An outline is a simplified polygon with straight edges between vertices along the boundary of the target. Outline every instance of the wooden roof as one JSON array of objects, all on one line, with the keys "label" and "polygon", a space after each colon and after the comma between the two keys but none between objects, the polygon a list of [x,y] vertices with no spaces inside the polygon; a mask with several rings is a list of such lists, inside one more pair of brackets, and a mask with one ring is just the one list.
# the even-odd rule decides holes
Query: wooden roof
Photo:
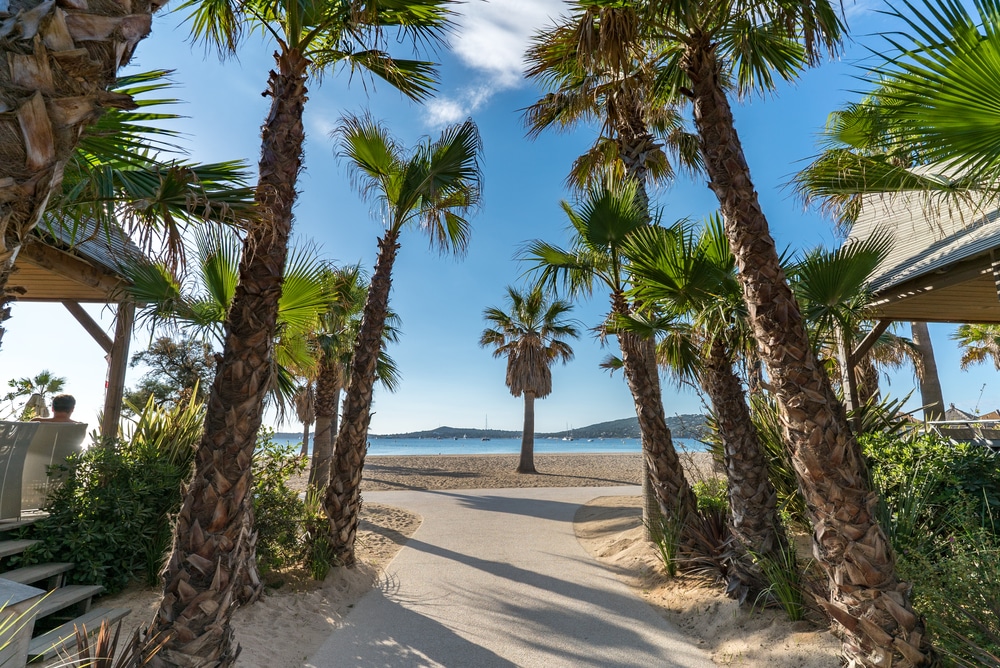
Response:
[{"label": "wooden roof", "polygon": [[94,225],[86,225],[75,228],[37,228],[24,244],[15,262],[15,269],[8,286],[24,289],[18,297],[18,301],[51,302],[75,301],[101,304],[118,301],[118,293],[125,280],[121,274],[120,262],[128,256],[142,256],[139,250],[119,229],[107,234],[101,230],[95,234]]},{"label": "wooden roof", "polygon": [[950,199],[930,203],[925,196],[910,194],[866,197],[861,213],[850,234],[850,239],[866,239],[880,229],[894,238],[893,248],[877,270],[870,284],[875,292],[875,318],[902,321],[973,323],[1000,323],[1000,298],[997,293],[1000,282],[1000,210],[996,205],[984,206],[979,201]]}]

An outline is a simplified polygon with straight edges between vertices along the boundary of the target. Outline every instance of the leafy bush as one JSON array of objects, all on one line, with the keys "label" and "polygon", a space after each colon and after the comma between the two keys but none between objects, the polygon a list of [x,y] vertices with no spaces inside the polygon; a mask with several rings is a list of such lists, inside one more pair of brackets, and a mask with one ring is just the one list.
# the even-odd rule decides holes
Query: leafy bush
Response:
[{"label": "leafy bush", "polygon": [[258,438],[254,461],[254,489],[253,503],[256,529],[258,533],[257,550],[257,562],[261,571],[277,570],[301,562],[304,558],[303,527],[306,514],[306,504],[288,485],[290,477],[303,471],[306,462],[295,454],[293,446],[282,446],[273,442],[270,431],[262,431]]},{"label": "leafy bush", "polygon": [[91,447],[68,461],[65,482],[52,493],[46,505],[49,517],[24,530],[22,535],[42,541],[16,560],[25,565],[50,561],[74,562],[75,566],[66,576],[71,583],[102,584],[109,593],[122,590],[137,573],[142,573],[151,583],[155,581],[171,539],[170,517],[180,507],[180,484],[189,474],[191,457],[198,440],[203,411],[193,402],[166,411],[149,402],[131,429],[125,429],[131,440]]},{"label": "leafy bush", "polygon": [[698,511],[717,511],[726,514],[729,508],[728,493],[728,482],[723,478],[708,478],[708,479],[696,481],[692,486],[697,502]]}]

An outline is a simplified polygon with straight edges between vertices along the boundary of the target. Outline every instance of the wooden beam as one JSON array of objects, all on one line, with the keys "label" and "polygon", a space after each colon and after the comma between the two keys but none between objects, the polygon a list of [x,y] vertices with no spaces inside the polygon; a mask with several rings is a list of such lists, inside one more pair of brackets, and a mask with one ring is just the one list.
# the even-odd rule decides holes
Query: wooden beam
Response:
[{"label": "wooden beam", "polygon": [[903,300],[925,293],[946,288],[975,279],[982,275],[991,273],[991,259],[989,254],[983,254],[976,257],[950,265],[946,270],[924,275],[920,275],[895,286],[877,291],[873,297],[873,304],[885,300]]},{"label": "wooden beam", "polygon": [[858,362],[864,357],[882,335],[894,321],[891,319],[883,319],[878,321],[873,329],[869,332],[850,356],[849,360],[852,367],[857,366]]},{"label": "wooden beam", "polygon": [[122,406],[130,340],[134,324],[135,306],[134,302],[121,302],[118,308],[116,318],[115,337],[110,355],[107,387],[101,429],[102,439],[106,440],[116,437]]},{"label": "wooden beam", "polygon": [[60,276],[84,285],[101,290],[110,297],[121,285],[120,279],[109,272],[94,266],[71,254],[52,247],[39,241],[24,244],[20,253],[19,261],[27,261]]},{"label": "wooden beam", "polygon": [[65,307],[104,350],[107,355],[112,353],[113,342],[107,335],[97,322],[94,321],[86,311],[82,308],[78,302],[69,300],[62,300],[62,303]]},{"label": "wooden beam", "polygon": [[991,257],[991,266],[994,282],[994,286],[996,290],[998,301],[1000,301],[1000,252],[996,249],[991,249],[990,253]]}]

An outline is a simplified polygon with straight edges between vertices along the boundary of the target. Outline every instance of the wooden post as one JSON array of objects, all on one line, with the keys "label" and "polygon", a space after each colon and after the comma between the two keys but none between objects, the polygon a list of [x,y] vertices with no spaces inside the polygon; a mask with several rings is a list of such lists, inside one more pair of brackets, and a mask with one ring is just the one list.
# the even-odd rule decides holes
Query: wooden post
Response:
[{"label": "wooden post", "polygon": [[111,352],[109,356],[109,367],[105,401],[101,429],[101,435],[103,440],[115,438],[121,413],[130,341],[134,323],[135,307],[134,302],[128,301],[119,304],[116,319],[115,336]]}]

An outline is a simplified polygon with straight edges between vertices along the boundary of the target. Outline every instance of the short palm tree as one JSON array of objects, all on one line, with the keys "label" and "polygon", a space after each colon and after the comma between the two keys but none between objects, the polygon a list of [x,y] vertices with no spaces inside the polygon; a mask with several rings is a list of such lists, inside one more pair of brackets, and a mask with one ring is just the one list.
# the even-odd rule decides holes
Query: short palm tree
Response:
[{"label": "short palm tree", "polygon": [[484,319],[492,326],[481,333],[480,346],[494,348],[493,356],[507,358],[506,384],[513,396],[524,398],[524,416],[518,473],[535,473],[534,456],[534,401],[548,396],[552,390],[551,365],[557,361],[568,362],[573,358],[573,350],[564,339],[579,337],[579,332],[572,321],[564,318],[572,309],[572,304],[558,299],[550,300],[539,286],[525,293],[507,286],[507,310],[491,306],[484,311]]},{"label": "short palm tree", "polygon": [[[649,224],[649,211],[637,195],[638,183],[633,179],[610,176],[591,185],[576,206],[563,202],[563,208],[569,219],[573,236],[570,247],[565,249],[540,240],[528,242],[519,257],[531,266],[543,286],[564,290],[571,296],[591,296],[598,285],[608,290],[612,317],[628,317],[634,310],[625,293],[628,286],[627,261],[622,249],[629,236]],[[657,514],[656,502],[670,518],[694,517],[696,510],[695,496],[685,477],[666,422],[659,377],[654,358],[647,349],[653,338],[626,330],[615,332],[622,352],[621,363],[634,401],[642,435],[643,451],[653,489],[653,507],[644,506],[644,519],[651,527]]]},{"label": "short palm tree", "polygon": [[479,204],[481,193],[481,142],[477,127],[471,120],[446,128],[437,140],[425,139],[410,152],[400,145],[383,126],[366,117],[347,116],[343,119],[336,133],[339,143],[339,154],[345,159],[363,195],[380,202],[385,229],[378,241],[379,251],[356,341],[341,423],[336,442],[337,450],[324,505],[330,520],[331,538],[336,558],[348,565],[355,563],[354,549],[360,509],[360,486],[366,450],[374,386],[388,311],[393,267],[400,244],[400,235],[405,228],[418,228],[429,236],[431,244],[443,251],[462,252],[468,245],[471,229],[466,215]]},{"label": "short palm tree", "polygon": [[300,457],[305,458],[309,453],[309,440],[311,427],[315,420],[315,384],[310,378],[298,386],[292,398],[292,403],[295,410],[296,416],[303,426],[303,432]]},{"label": "short palm tree", "polygon": [[962,351],[961,358],[962,369],[991,360],[998,371],[1000,371],[1000,325],[992,324],[965,324],[960,326],[951,338],[957,342]]},{"label": "short palm tree", "polygon": [[[369,287],[358,265],[327,268],[323,275],[328,301],[315,329],[310,335],[317,359],[315,370],[316,399],[315,404],[316,430],[308,484],[323,491],[329,483],[331,467],[335,450],[341,394],[349,381],[354,351]],[[394,360],[382,349],[376,367],[376,377],[385,389],[393,392],[398,385],[399,375]],[[398,339],[397,317],[391,310],[387,314],[382,343],[395,343]]]},{"label": "short palm tree", "polygon": [[[42,406],[44,406],[48,397],[62,391],[65,385],[66,379],[55,375],[47,370],[43,370],[34,377],[23,377],[19,379],[12,379],[7,382],[12,391],[3,396],[3,400],[12,402],[22,397],[31,397],[37,395]],[[27,411],[28,407],[24,406],[18,419],[25,419],[24,411]]]},{"label": "short palm tree", "polygon": [[660,347],[660,361],[680,378],[692,378],[703,387],[711,402],[723,448],[723,460],[728,478],[729,524],[736,541],[727,592],[742,601],[754,601],[770,584],[755,562],[757,558],[779,560],[789,544],[778,516],[777,494],[768,477],[768,461],[751,416],[743,384],[736,366],[752,356],[753,340],[737,279],[735,264],[719,218],[713,216],[697,235],[689,223],[679,223],[669,228],[652,227],[635,232],[625,245],[635,299],[663,311],[666,339]]}]

